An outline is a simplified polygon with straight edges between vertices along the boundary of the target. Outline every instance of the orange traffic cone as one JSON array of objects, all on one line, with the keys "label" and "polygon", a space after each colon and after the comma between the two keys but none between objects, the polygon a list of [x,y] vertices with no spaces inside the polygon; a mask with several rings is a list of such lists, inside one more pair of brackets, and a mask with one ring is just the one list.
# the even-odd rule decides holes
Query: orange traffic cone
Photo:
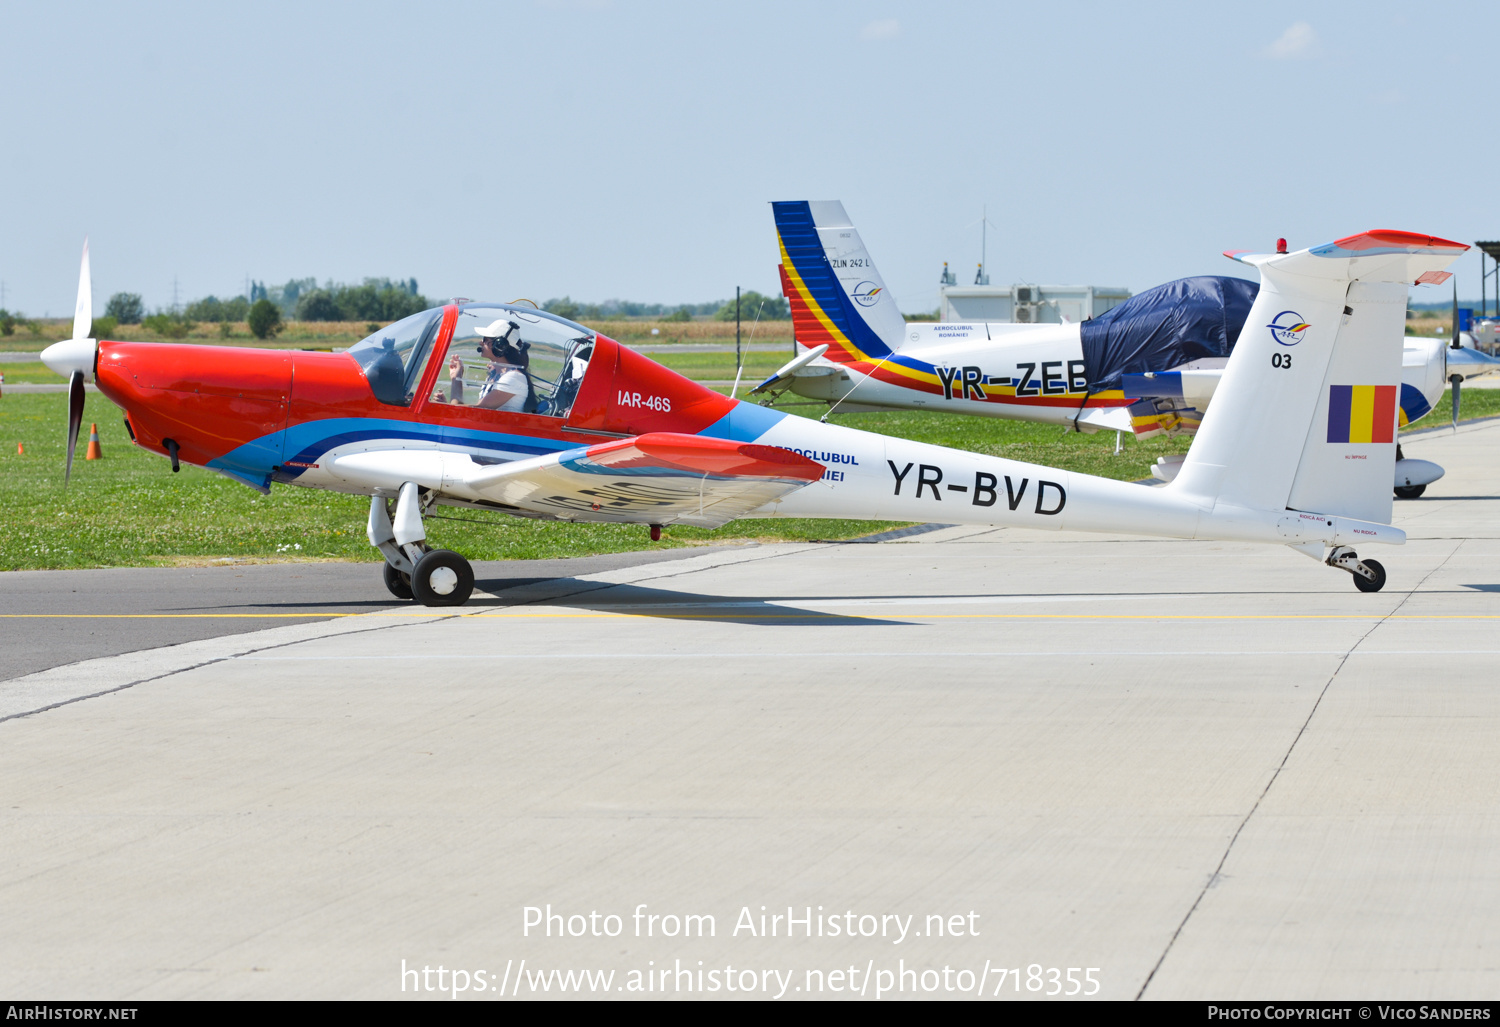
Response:
[{"label": "orange traffic cone", "polygon": [[86,453],[86,460],[95,460],[103,458],[102,450],[100,446],[98,431],[96,423],[91,423],[91,432]]},{"label": "orange traffic cone", "polygon": [[18,442],[17,447],[17,455],[21,456],[25,455],[24,444]]}]

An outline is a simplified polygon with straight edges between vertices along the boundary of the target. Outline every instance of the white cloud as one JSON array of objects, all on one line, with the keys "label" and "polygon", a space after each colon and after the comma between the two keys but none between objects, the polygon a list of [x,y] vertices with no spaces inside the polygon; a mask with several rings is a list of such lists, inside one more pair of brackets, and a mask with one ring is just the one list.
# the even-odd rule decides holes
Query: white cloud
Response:
[{"label": "white cloud", "polygon": [[872,22],[864,26],[859,33],[859,38],[863,40],[876,40],[891,39],[897,37],[900,32],[900,22],[895,19],[886,19]]},{"label": "white cloud", "polygon": [[1311,57],[1317,52],[1318,36],[1314,29],[1306,22],[1296,22],[1287,28],[1280,37],[1266,48],[1264,55],[1272,59],[1283,60]]}]

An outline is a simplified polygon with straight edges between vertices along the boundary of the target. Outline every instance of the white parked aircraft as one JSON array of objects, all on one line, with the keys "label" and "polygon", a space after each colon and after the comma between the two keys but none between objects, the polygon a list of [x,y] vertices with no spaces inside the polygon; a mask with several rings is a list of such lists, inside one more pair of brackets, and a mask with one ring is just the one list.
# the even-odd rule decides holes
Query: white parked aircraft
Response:
[{"label": "white parked aircraft", "polygon": [[[1082,324],[906,323],[840,202],[773,203],[781,254],[782,289],[790,302],[800,357],[752,391],[754,395],[790,390],[849,412],[885,408],[925,409],[1053,423],[1088,432],[1111,428],[1143,439],[1165,433],[1195,433],[1221,379],[1229,355],[1246,323],[1293,335],[1301,330],[1286,311],[1276,311],[1264,326],[1246,322],[1259,287],[1245,279],[1211,276],[1182,279],[1148,290]],[[1466,378],[1500,369],[1500,361],[1462,343],[1456,331],[1450,345],[1436,339],[1406,339],[1397,415],[1399,427],[1427,415],[1451,381],[1456,423],[1459,386]],[[1413,499],[1444,472],[1438,464],[1399,457],[1392,479],[1396,495]],[[1181,464],[1181,458],[1162,458],[1153,473],[1169,481]],[[1432,271],[1424,284],[1439,283],[1451,276]],[[1378,240],[1381,235],[1406,235],[1376,232],[1350,239]]]}]

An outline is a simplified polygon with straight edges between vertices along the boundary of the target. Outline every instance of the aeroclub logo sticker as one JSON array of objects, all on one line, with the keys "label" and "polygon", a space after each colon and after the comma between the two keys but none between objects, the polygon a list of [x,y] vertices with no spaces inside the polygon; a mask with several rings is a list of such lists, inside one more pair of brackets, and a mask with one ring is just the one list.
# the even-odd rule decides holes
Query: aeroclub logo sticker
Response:
[{"label": "aeroclub logo sticker", "polygon": [[1305,332],[1310,326],[1294,311],[1287,310],[1278,314],[1268,326],[1275,341],[1284,346],[1295,346],[1301,341]]},{"label": "aeroclub logo sticker", "polygon": [[851,295],[855,302],[864,307],[872,306],[877,300],[882,288],[869,281],[862,281],[852,289]]}]

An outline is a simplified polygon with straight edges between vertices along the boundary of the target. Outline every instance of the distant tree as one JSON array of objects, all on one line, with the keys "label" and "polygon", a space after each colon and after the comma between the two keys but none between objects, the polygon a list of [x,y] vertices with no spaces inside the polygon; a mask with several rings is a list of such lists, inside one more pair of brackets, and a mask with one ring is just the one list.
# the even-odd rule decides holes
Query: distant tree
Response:
[{"label": "distant tree", "polygon": [[142,324],[148,331],[166,338],[179,339],[185,338],[197,325],[182,315],[160,311],[142,319]]},{"label": "distant tree", "polygon": [[315,289],[300,296],[296,303],[294,315],[295,319],[306,321],[339,321],[344,320],[339,304],[333,295],[327,290]]},{"label": "distant tree", "polygon": [[693,318],[688,306],[685,305],[680,307],[675,311],[662,317],[663,322],[690,322]]},{"label": "distant tree", "polygon": [[544,305],[543,309],[549,312],[570,320],[577,320],[582,314],[582,306],[572,301],[568,296],[547,301]]},{"label": "distant tree", "polygon": [[91,335],[96,339],[105,339],[114,334],[118,326],[117,318],[109,315],[104,315],[92,319]]},{"label": "distant tree", "polygon": [[16,325],[21,315],[12,313],[0,307],[0,335],[6,336],[10,336],[14,334]]},{"label": "distant tree", "polygon": [[294,306],[302,294],[312,290],[316,288],[316,279],[312,277],[301,279],[292,279],[278,289],[282,306]]},{"label": "distant tree", "polygon": [[[760,320],[783,320],[789,318],[789,308],[785,298],[764,296],[753,290],[742,293],[740,300],[740,321],[754,321],[758,315]],[[715,312],[714,317],[721,321],[736,321],[735,301],[732,299],[727,301]]]},{"label": "distant tree", "polygon": [[247,316],[248,325],[254,337],[264,340],[277,334],[283,326],[279,307],[267,298],[261,298],[250,306]]},{"label": "distant tree", "polygon": [[211,295],[189,304],[184,311],[184,316],[190,319],[216,323],[242,320],[248,312],[249,302],[243,297],[233,297],[222,301]]},{"label": "distant tree", "polygon": [[293,309],[295,319],[311,321],[369,321],[392,322],[421,311],[430,305],[428,300],[415,291],[416,279],[393,282],[386,278],[368,278],[358,285],[329,283],[324,287],[301,291]]},{"label": "distant tree", "polygon": [[141,295],[130,293],[121,292],[112,295],[108,301],[105,314],[116,318],[119,324],[138,324],[142,322],[144,314],[144,309]]}]

